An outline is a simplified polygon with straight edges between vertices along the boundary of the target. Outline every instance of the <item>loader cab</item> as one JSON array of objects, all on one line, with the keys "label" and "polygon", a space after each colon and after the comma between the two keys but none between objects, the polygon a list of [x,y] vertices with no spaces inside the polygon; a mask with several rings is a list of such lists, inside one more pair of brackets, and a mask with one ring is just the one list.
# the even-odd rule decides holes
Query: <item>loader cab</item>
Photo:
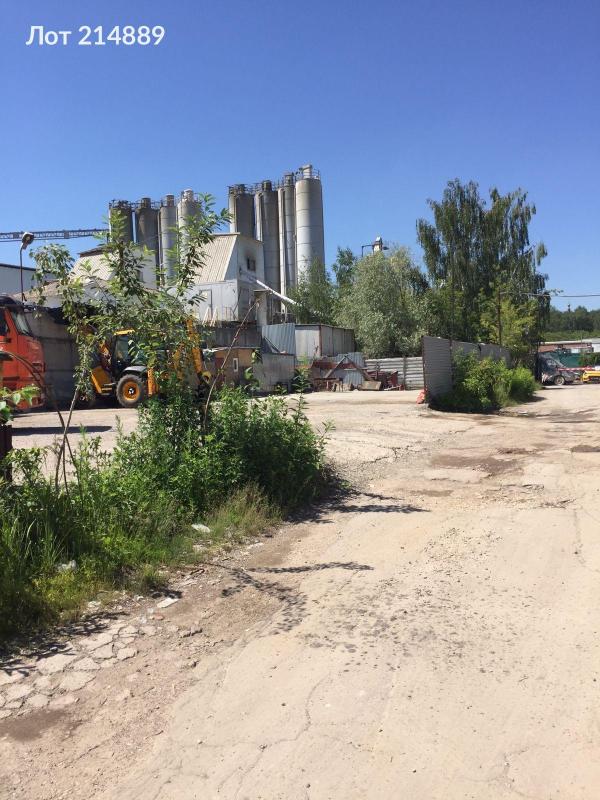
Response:
[{"label": "loader cab", "polygon": [[135,345],[134,334],[133,330],[125,330],[116,332],[109,346],[111,372],[117,381],[122,375],[124,371],[133,366],[144,366],[144,360]]}]

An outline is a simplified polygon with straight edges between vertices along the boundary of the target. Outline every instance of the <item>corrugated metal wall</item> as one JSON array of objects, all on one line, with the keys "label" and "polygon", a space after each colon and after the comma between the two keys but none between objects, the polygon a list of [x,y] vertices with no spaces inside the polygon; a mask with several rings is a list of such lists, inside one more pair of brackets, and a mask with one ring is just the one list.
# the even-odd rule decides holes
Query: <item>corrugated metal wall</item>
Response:
[{"label": "corrugated metal wall", "polygon": [[354,362],[357,366],[361,367],[365,367],[365,360],[364,356],[362,352],[341,352],[335,355],[338,360],[343,357],[347,358]]},{"label": "corrugated metal wall", "polygon": [[347,329],[335,327],[333,329],[332,327],[334,354],[350,352],[355,350],[356,346],[354,332],[352,329]]},{"label": "corrugated metal wall", "polygon": [[[231,345],[236,334],[239,330],[239,324],[232,324],[206,329],[206,337],[212,347],[227,347]],[[236,345],[240,347],[252,347],[256,348],[260,347],[261,339],[260,333],[254,325],[251,324],[244,327],[239,333],[236,339]]]},{"label": "corrugated metal wall", "polygon": [[296,327],[294,323],[281,323],[262,326],[261,330],[262,336],[266,343],[278,352],[296,354],[296,342],[295,329]]},{"label": "corrugated metal wall", "polygon": [[365,365],[368,370],[398,371],[399,381],[405,385],[406,389],[420,389],[424,387],[423,364],[423,359],[420,357],[403,357],[387,358],[377,359],[366,359]]},{"label": "corrugated metal wall", "polygon": [[452,353],[450,340],[441,338],[424,336],[422,342],[424,384],[429,396],[434,397],[449,392],[452,388]]},{"label": "corrugated metal wall", "polygon": [[45,380],[59,406],[64,406],[70,404],[75,388],[74,374],[78,361],[78,353],[74,342],[67,330],[66,325],[58,323],[45,309],[29,314],[27,318],[34,336],[40,340],[44,351],[44,356],[46,365]]},{"label": "corrugated metal wall", "polygon": [[423,359],[423,367],[425,386],[429,395],[435,397],[451,391],[453,378],[452,363],[452,358],[460,354],[474,353],[478,358],[490,357],[496,360],[503,359],[507,365],[510,365],[510,352],[505,348],[495,345],[455,341],[434,337],[424,336],[422,345]]},{"label": "corrugated metal wall", "polygon": [[490,357],[496,360],[504,359],[507,365],[510,366],[510,354],[507,349],[493,344],[482,344],[480,349],[482,357]]},{"label": "corrugated metal wall", "polygon": [[317,358],[324,357],[334,357],[340,353],[350,352],[355,350],[354,332],[350,329],[339,328],[326,325],[300,325],[296,324],[296,352],[299,357]]},{"label": "corrugated metal wall", "polygon": [[253,373],[259,382],[261,391],[273,391],[278,384],[283,385],[290,391],[294,375],[295,367],[295,357],[293,354],[273,353],[262,353],[262,363],[253,364]]},{"label": "corrugated metal wall", "polygon": [[79,359],[76,346],[68,331],[67,326],[56,322],[48,311],[41,310],[27,315],[27,320],[34,336],[39,339],[44,349],[44,359],[46,366],[45,380],[47,388],[53,393],[55,401],[61,406],[68,405],[71,401],[75,387],[75,380],[74,375]]}]

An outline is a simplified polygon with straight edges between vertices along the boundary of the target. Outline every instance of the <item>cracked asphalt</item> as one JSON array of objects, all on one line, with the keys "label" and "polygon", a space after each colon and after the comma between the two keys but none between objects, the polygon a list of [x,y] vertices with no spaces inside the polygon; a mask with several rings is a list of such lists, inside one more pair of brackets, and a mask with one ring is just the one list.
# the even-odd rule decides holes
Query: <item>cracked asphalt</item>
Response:
[{"label": "cracked asphalt", "polygon": [[[592,800],[600,787],[600,656],[598,610],[600,598],[600,387],[576,386],[541,391],[538,401],[495,416],[443,415],[414,404],[412,393],[361,393],[310,396],[308,414],[315,423],[334,421],[328,451],[358,490],[277,531],[273,537],[252,544],[186,585],[180,600],[158,615],[156,635],[130,645],[140,652],[109,670],[101,670],[77,694],[78,701],[56,713],[43,709],[0,723],[0,786],[11,786],[9,797],[121,800],[186,800],[223,797],[232,800],[406,798],[412,800]],[[193,645],[177,631],[202,618],[202,641]],[[149,617],[147,609],[124,609],[124,621],[136,626]]]}]

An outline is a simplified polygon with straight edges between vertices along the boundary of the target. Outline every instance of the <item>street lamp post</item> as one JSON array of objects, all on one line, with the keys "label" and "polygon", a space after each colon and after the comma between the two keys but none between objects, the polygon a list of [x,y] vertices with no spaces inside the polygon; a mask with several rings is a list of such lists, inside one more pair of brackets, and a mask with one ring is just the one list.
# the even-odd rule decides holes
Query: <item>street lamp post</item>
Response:
[{"label": "street lamp post", "polygon": [[24,290],[23,269],[23,252],[34,240],[34,235],[29,232],[24,232],[21,238],[21,246],[19,251],[20,261],[20,277],[21,299],[23,303],[25,300]]},{"label": "street lamp post", "polygon": [[361,258],[364,257],[364,248],[370,247],[372,253],[377,252],[385,251],[389,250],[389,247],[383,244],[382,236],[378,236],[374,242],[365,244],[361,246]]}]

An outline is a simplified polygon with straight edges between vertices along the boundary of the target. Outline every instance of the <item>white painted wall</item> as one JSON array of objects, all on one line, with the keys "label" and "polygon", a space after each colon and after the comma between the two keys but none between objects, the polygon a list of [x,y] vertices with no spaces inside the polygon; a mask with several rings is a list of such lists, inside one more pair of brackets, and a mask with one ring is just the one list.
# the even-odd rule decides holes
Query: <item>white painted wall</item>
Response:
[{"label": "white painted wall", "polygon": [[[226,278],[228,279],[239,278],[243,280],[248,275],[264,282],[264,255],[262,242],[239,234],[236,237],[236,241],[228,268]],[[256,272],[248,271],[247,266],[247,258],[254,260],[256,264]]]}]

